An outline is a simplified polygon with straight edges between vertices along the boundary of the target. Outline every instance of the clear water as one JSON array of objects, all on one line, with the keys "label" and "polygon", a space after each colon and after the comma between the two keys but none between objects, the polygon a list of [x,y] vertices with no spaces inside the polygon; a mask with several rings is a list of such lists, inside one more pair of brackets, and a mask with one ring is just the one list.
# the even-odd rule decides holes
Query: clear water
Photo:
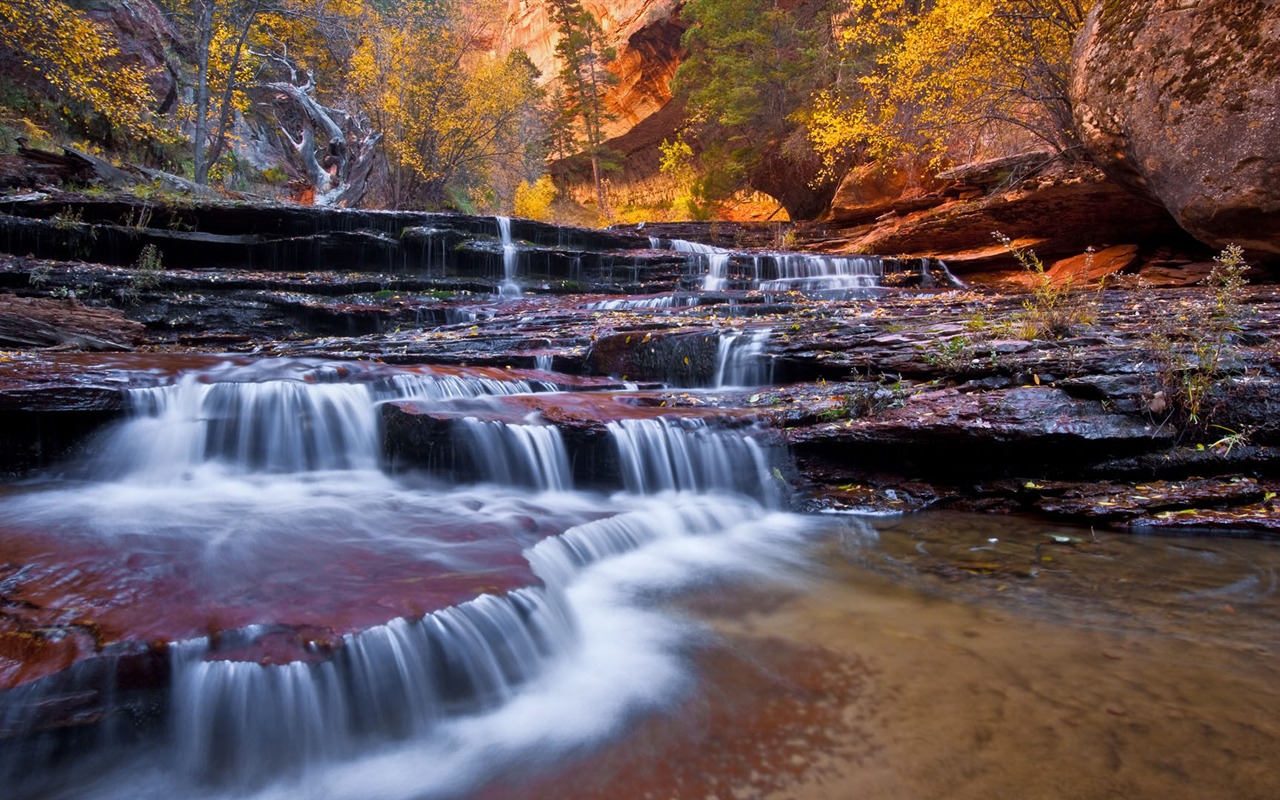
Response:
[{"label": "clear water", "polygon": [[[137,642],[92,659],[70,688],[15,674],[7,650],[0,652],[0,677],[19,687],[0,694],[0,771],[13,798],[549,798],[710,796],[822,798],[1167,797],[1275,798],[1280,792],[1272,758],[1280,741],[1279,549],[1269,542],[1114,535],[1006,518],[936,514],[874,518],[789,513],[778,452],[751,430],[720,430],[697,421],[622,420],[608,426],[621,483],[611,492],[574,491],[570,453],[556,429],[531,421],[507,423],[458,416],[457,443],[490,467],[478,484],[387,473],[379,465],[379,405],[394,399],[445,411],[451,404],[548,388],[495,373],[288,362],[233,363],[182,374],[133,395],[136,412],[78,474],[5,489],[0,517],[4,563],[25,565],[2,576],[7,616],[40,612],[65,646],[90,627],[102,639]],[[44,711],[93,697],[103,718],[73,740],[39,734]],[[135,654],[149,642],[164,642],[169,692],[134,697]]]},{"label": "clear water", "polygon": [[[42,797],[448,797],[482,787],[504,766],[556,758],[608,738],[638,715],[678,703],[693,682],[685,651],[696,631],[650,601],[652,596],[730,576],[765,572],[803,537],[811,522],[783,511],[769,466],[776,452],[754,442],[754,432],[659,426],[655,436],[621,436],[619,455],[635,468],[613,494],[573,492],[568,452],[556,427],[458,417],[453,442],[484,468],[480,484],[387,474],[379,468],[381,402],[408,402],[427,410],[537,389],[533,383],[474,372],[335,367],[310,362],[214,366],[132,394],[133,417],[108,435],[80,477],[13,488],[0,511],[8,557],[31,562],[9,587],[40,609],[66,608],[58,623],[90,624],[103,640],[122,642],[69,674],[36,660],[52,680],[6,670],[0,731],[12,743],[0,757],[0,771],[19,796]],[[58,755],[65,741],[42,730],[42,709],[80,701],[104,719],[75,742],[75,758]],[[131,697],[138,655],[154,642],[167,642],[168,692]],[[729,481],[729,461],[744,458],[751,468]]]}]

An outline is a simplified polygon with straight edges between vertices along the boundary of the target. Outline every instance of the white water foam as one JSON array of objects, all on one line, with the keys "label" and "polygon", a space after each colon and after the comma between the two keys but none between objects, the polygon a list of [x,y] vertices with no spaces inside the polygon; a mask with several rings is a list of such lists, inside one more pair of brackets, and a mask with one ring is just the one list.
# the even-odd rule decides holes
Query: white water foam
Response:
[{"label": "white water foam", "polygon": [[500,237],[503,257],[503,279],[499,287],[499,296],[505,299],[512,299],[521,297],[521,290],[519,285],[516,281],[516,275],[518,264],[518,250],[513,241],[511,230],[511,218],[504,216],[495,217]]},{"label": "white water foam", "polygon": [[803,254],[778,254],[773,257],[776,277],[759,283],[760,290],[773,292],[843,290],[872,288],[878,286],[885,273],[882,258],[867,256],[819,256]]},{"label": "white water foam", "polygon": [[509,486],[526,486],[543,491],[564,491],[572,488],[572,476],[567,452],[558,428],[548,425],[524,424],[511,424],[468,417],[461,420],[455,438],[461,446],[474,448],[473,458],[485,480]]},{"label": "white water foam", "polygon": [[773,382],[773,361],[765,354],[765,347],[772,333],[772,328],[758,328],[750,331],[727,330],[721,332],[717,348],[716,367],[712,385],[718,388],[763,386]]},{"label": "white water foam", "polygon": [[[676,703],[690,680],[680,654],[690,632],[651,602],[652,590],[673,590],[720,576],[774,568],[807,522],[775,511],[781,503],[766,448],[747,431],[716,431],[699,422],[615,423],[630,492],[605,496],[568,491],[568,461],[554,427],[474,422],[493,442],[477,449],[510,473],[495,481],[532,484],[539,494],[495,484],[453,487],[394,478],[366,465],[378,441],[374,410],[380,395],[419,392],[432,401],[528,388],[414,378],[407,388],[371,369],[360,384],[328,384],[353,368],[275,363],[191,378],[135,397],[140,415],[123,425],[98,481],[16,493],[0,509],[0,528],[48,531],[101,548],[89,570],[104,569],[115,590],[146,604],[156,569],[191,593],[191,608],[222,609],[244,627],[218,629],[217,644],[201,637],[173,641],[169,727],[145,748],[120,737],[103,742],[111,767],[85,759],[32,786],[32,797],[407,797],[448,797],[615,734],[635,715]],[[282,625],[333,597],[365,598],[372,589],[362,563],[435,575],[485,576],[522,549],[542,584],[501,596],[484,595],[420,619],[396,617],[345,636],[332,655],[275,665],[220,659],[227,648]],[[198,614],[155,609],[162,626],[205,628]],[[0,764],[0,774],[30,771],[22,752]],[[277,437],[286,455],[259,452],[258,436]],[[14,706],[6,711],[5,728],[22,730],[25,723]],[[280,617],[245,618],[246,611],[269,608]],[[39,692],[25,696],[23,708],[39,708]]]},{"label": "white water foam", "polygon": [[[47,798],[215,798],[399,800],[460,797],[499,776],[509,779],[617,735],[635,716],[677,705],[693,685],[682,651],[699,632],[654,603],[654,596],[712,580],[751,576],[777,578],[809,523],[794,515],[770,512],[746,498],[675,494],[658,497],[614,497],[615,516],[578,526],[529,550],[530,561],[561,601],[576,634],[567,646],[563,638],[542,669],[500,686],[500,700],[490,708],[451,714],[415,683],[413,623],[397,622],[363,635],[362,649],[380,653],[370,666],[389,686],[401,685],[404,699],[396,703],[396,691],[376,699],[347,692],[339,667],[208,665],[185,653],[170,739],[152,753],[118,760],[116,766],[79,779],[73,789],[43,791]],[[383,725],[373,739],[361,734],[352,714]],[[273,754],[269,763],[255,760],[260,754]],[[217,737],[235,735],[233,745]],[[187,646],[198,655],[199,641]],[[257,732],[243,729],[252,720]]]},{"label": "white water foam", "polygon": [[780,507],[783,495],[780,483],[773,471],[775,461],[764,444],[749,430],[719,430],[698,419],[657,419],[611,421],[606,426],[616,450],[626,490],[642,494],[675,491],[738,493],[759,499],[770,507]]}]

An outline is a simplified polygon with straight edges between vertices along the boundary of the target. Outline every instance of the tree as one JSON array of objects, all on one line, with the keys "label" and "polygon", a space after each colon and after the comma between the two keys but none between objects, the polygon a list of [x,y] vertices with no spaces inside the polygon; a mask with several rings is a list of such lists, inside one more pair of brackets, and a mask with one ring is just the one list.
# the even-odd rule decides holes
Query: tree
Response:
[{"label": "tree", "polygon": [[254,65],[248,61],[249,37],[266,0],[194,0],[185,10],[194,34],[196,65],[196,81],[193,94],[192,121],[193,172],[196,184],[207,185],[211,167],[222,155],[228,144],[227,135],[236,108],[244,108],[247,103],[244,93],[245,84],[251,79]]},{"label": "tree", "polygon": [[166,127],[151,111],[151,98],[146,73],[140,68],[113,62],[120,49],[101,28],[81,12],[58,0],[0,0],[0,51],[17,60],[51,91],[66,113],[71,114],[70,104],[80,106],[80,113],[100,115],[110,128],[133,139],[164,140],[172,138]]},{"label": "tree", "polygon": [[513,204],[515,215],[535,220],[548,221],[552,219],[552,205],[558,193],[553,181],[549,175],[542,175],[535,182],[523,181],[516,188],[514,193]]},{"label": "tree", "polygon": [[611,119],[605,107],[605,95],[617,78],[607,68],[616,56],[615,50],[606,45],[603,31],[595,17],[576,0],[548,0],[550,14],[559,34],[555,50],[562,64],[560,75],[563,107],[566,119],[576,119],[582,124],[582,137],[577,142],[590,160],[598,210],[602,216],[609,217],[602,171],[606,156],[604,127]]},{"label": "tree", "polygon": [[785,6],[773,0],[690,0],[682,14],[691,24],[682,41],[690,54],[676,71],[674,89],[686,104],[689,133],[699,154],[707,198],[716,199],[749,187],[765,191],[781,199],[795,218],[817,211],[813,192],[793,176],[807,173],[815,158],[796,113],[812,91],[832,79],[828,68],[831,22],[830,11],[822,1]]},{"label": "tree", "polygon": [[456,3],[413,0],[372,13],[361,42],[352,59],[347,82],[376,129],[384,132],[389,206],[470,205],[476,196],[491,194],[494,173],[506,160],[524,162],[544,137],[535,111],[543,96],[537,85],[538,74],[529,59],[517,51],[501,59],[490,54],[495,14],[461,9]]},{"label": "tree", "polygon": [[926,3],[897,0],[850,0],[840,30],[842,65],[849,78],[815,92],[808,117],[812,141],[831,169],[857,150],[885,160],[905,154],[940,160],[962,155],[962,148],[1016,128],[1065,153],[1077,145],[1066,88],[1070,47],[1087,11],[1079,0],[936,0]]}]

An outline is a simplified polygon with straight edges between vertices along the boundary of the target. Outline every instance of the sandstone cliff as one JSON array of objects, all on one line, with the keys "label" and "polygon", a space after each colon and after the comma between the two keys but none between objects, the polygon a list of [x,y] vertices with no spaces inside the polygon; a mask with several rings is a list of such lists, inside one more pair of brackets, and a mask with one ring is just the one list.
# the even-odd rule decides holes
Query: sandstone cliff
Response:
[{"label": "sandstone cliff", "polygon": [[[618,54],[611,67],[619,82],[609,93],[606,102],[614,118],[607,127],[608,137],[623,135],[664,107],[672,98],[670,83],[680,59],[680,39],[685,27],[677,18],[680,3],[675,0],[627,0],[619,3],[584,3],[584,7],[596,16]],[[511,23],[505,44],[512,49],[523,49],[541,72],[544,83],[553,80],[560,68],[555,52],[558,33],[549,17],[547,4],[538,0],[508,0],[508,12]]]}]

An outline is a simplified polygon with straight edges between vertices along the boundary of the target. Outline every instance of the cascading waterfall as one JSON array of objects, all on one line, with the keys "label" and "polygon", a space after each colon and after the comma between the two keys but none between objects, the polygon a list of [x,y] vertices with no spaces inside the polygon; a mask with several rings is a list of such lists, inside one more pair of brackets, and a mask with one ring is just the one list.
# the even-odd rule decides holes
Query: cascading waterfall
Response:
[{"label": "cascading waterfall", "polygon": [[[794,253],[753,253],[737,252],[710,245],[682,240],[657,241],[672,250],[688,254],[688,264],[702,274],[701,287],[702,291],[722,291],[729,287],[729,268],[735,259],[745,264],[749,258],[751,277],[743,280],[754,288],[768,292],[785,292],[790,291],[817,292],[854,291],[879,287],[885,273],[884,259],[873,256],[828,256]],[[955,286],[963,284],[949,277]]]},{"label": "cascading waterfall", "polygon": [[[947,285],[955,288],[968,289],[968,284],[954,275],[944,261],[935,258],[932,263],[935,270],[941,273],[943,279]],[[927,259],[922,259],[922,272],[928,274],[930,270],[930,261]]]},{"label": "cascading waterfall", "polygon": [[720,388],[761,386],[773,382],[773,362],[765,355],[765,346],[772,333],[772,328],[759,328],[751,331],[721,331],[717,349],[716,368],[712,386]]},{"label": "cascading waterfall", "polygon": [[628,512],[574,527],[557,537],[544,540],[529,551],[529,558],[535,570],[551,587],[566,586],[578,571],[610,557],[632,551],[659,540],[695,536],[707,536],[750,521],[757,510],[749,505],[729,503],[686,503],[648,507],[640,511]]},{"label": "cascading waterfall", "polygon": [[[114,434],[94,472],[107,477],[130,476],[152,480],[183,476],[187,469],[214,462],[234,471],[276,473],[376,468],[380,460],[376,401],[402,399],[429,401],[523,394],[556,389],[553,383],[448,374],[405,372],[381,381],[358,383],[312,382],[303,379],[217,380],[217,376],[190,374],[171,385],[131,390],[126,397],[134,418]],[[313,371],[305,375],[312,378],[320,374]]]},{"label": "cascading waterfall", "polygon": [[703,274],[702,289],[708,291],[722,290],[727,285],[727,269],[732,254],[728,250],[710,245],[677,239],[667,242],[671,250],[688,254],[688,262],[690,266],[698,268]]},{"label": "cascading waterfall", "polygon": [[509,486],[524,486],[546,491],[564,491],[571,488],[572,480],[568,456],[559,430],[553,426],[512,424],[469,417],[460,421],[456,438],[460,444],[472,447],[473,459],[484,479]]},{"label": "cascading waterfall", "polygon": [[761,281],[759,285],[760,290],[777,292],[862,289],[877,287],[884,274],[884,262],[878,257],[855,256],[845,257],[807,255],[803,254],[779,254],[772,256],[777,278]]},{"label": "cascading waterfall", "polygon": [[172,386],[133,390],[127,396],[136,418],[116,434],[106,451],[110,461],[102,463],[100,474],[168,479],[202,463],[217,462],[239,471],[289,473],[318,470],[373,468],[378,463],[377,418],[368,389],[361,384],[313,383],[290,380],[255,382],[205,382],[191,374]]},{"label": "cascading waterfall", "polygon": [[677,239],[673,239],[668,242],[671,250],[678,252],[697,254],[701,255],[723,253],[728,252],[722,248],[706,244]]},{"label": "cascading waterfall", "polygon": [[[379,402],[401,399],[448,408],[459,400],[528,393],[554,385],[445,371],[273,362],[211,370],[129,395],[136,412],[109,441],[98,462],[102,485],[23,494],[0,507],[0,523],[7,531],[29,525],[101,540],[132,582],[150,592],[145,576],[171,563],[200,576],[201,592],[160,617],[193,629],[169,642],[165,696],[166,720],[146,733],[155,749],[134,750],[136,736],[102,736],[108,767],[85,767],[76,797],[246,796],[413,797],[453,796],[492,777],[495,756],[521,764],[529,751],[594,742],[638,709],[671,703],[683,678],[680,637],[657,609],[642,608],[626,585],[674,587],[714,569],[752,569],[751,547],[800,525],[785,513],[774,449],[753,430],[719,430],[700,420],[625,420],[608,424],[626,491],[608,496],[573,492],[569,457],[558,428],[463,417],[453,430],[483,470],[484,486],[406,483],[379,471]],[[39,710],[59,701],[38,682],[7,694],[0,734],[30,740],[0,759],[0,780],[45,797],[31,763],[53,757],[58,748],[38,730]],[[81,671],[86,685],[57,681],[49,691],[110,697],[117,672],[97,666]],[[165,541],[183,557],[141,556]],[[351,617],[346,607],[353,595],[372,605]],[[660,554],[662,569],[639,567]],[[111,592],[131,599],[130,583]]]},{"label": "cascading waterfall", "polygon": [[434,401],[491,396],[506,396],[556,390],[556,385],[544,381],[519,379],[505,380],[480,376],[464,376],[432,373],[402,373],[391,376],[387,383],[377,387],[375,394],[378,400],[404,399],[423,401]]},{"label": "cascading waterfall", "polygon": [[412,621],[401,618],[346,637],[333,657],[318,664],[300,662],[265,666],[250,662],[206,659],[210,644],[204,639],[175,644],[170,647],[173,675],[171,726],[178,762],[187,773],[208,780],[242,786],[263,780],[284,765],[345,758],[372,742],[421,735],[443,719],[497,707],[544,667],[546,662],[571,647],[575,637],[569,611],[558,594],[531,587],[502,596],[485,595]]},{"label": "cascading waterfall", "polygon": [[631,419],[609,422],[606,426],[617,453],[626,490],[642,494],[676,491],[736,493],[758,498],[769,507],[781,507],[782,495],[773,470],[774,460],[765,445],[749,431],[714,429],[701,419]]},{"label": "cascading waterfall", "polygon": [[513,242],[511,230],[511,218],[503,216],[495,217],[501,241],[503,265],[503,280],[499,287],[499,295],[506,300],[521,297],[521,290],[515,279],[518,265],[518,250]]},{"label": "cascading waterfall", "polygon": [[728,267],[731,256],[727,253],[715,253],[707,255],[707,273],[703,282],[703,289],[709,291],[717,291],[722,290],[727,286],[728,278]]},{"label": "cascading waterfall", "polygon": [[590,310],[615,310],[662,309],[697,306],[698,302],[697,296],[690,294],[673,294],[653,297],[635,298],[622,298],[598,301],[587,303],[582,307]]}]

